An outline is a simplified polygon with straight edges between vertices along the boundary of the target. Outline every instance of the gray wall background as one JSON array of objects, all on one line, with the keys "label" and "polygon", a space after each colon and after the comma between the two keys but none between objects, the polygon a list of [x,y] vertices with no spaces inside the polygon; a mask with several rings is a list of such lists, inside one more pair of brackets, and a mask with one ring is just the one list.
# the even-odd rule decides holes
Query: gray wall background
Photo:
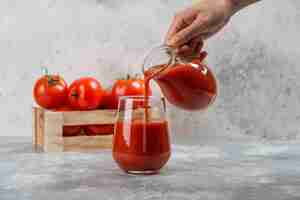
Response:
[{"label": "gray wall background", "polygon": [[[106,87],[111,80],[127,72],[140,72],[140,64],[145,52],[154,45],[161,42],[175,11],[191,3],[186,0],[76,0],[1,0],[0,7],[0,117],[2,129],[0,136],[31,136],[31,107],[33,103],[31,94],[33,82],[40,74],[40,65],[47,65],[52,72],[58,72],[64,75],[69,82],[79,76],[90,75],[97,76]],[[298,80],[300,76],[299,60],[300,56],[299,34],[300,28],[300,1],[296,0],[283,1],[265,0],[260,3],[250,7],[233,17],[229,25],[215,37],[207,42],[205,48],[209,51],[208,64],[215,72],[219,81],[219,96],[216,103],[207,112],[187,113],[169,106],[169,113],[174,139],[181,142],[204,143],[210,141],[249,139],[266,139],[271,140],[275,139],[294,140],[300,138],[300,84]]]}]

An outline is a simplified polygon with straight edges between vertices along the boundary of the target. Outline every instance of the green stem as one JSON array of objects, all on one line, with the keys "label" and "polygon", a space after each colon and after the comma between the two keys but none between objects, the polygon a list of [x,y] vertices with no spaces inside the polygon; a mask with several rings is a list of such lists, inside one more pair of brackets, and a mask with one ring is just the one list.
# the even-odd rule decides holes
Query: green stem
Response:
[{"label": "green stem", "polygon": [[48,71],[47,67],[43,66],[41,66],[41,69],[42,75],[48,76],[49,75],[49,71]]}]

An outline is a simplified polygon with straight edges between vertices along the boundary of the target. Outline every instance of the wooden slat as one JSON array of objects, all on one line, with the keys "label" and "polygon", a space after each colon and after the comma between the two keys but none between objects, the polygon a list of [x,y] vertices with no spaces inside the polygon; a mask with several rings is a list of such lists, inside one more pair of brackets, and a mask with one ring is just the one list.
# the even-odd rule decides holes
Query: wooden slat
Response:
[{"label": "wooden slat", "polygon": [[44,128],[44,151],[49,152],[60,152],[64,150],[63,144],[64,145],[62,129],[63,129],[63,117],[62,113],[56,112],[44,112],[44,121],[45,119]]},{"label": "wooden slat", "polygon": [[72,151],[85,152],[108,148],[109,150],[112,146],[112,135],[105,135],[103,136],[88,136],[68,137],[64,137],[64,151]]},{"label": "wooden slat", "polygon": [[114,124],[116,115],[116,111],[114,110],[96,110],[92,111],[79,111],[63,112],[63,117],[64,125],[70,125],[68,126],[75,125],[81,125],[100,124]]},{"label": "wooden slat", "polygon": [[44,143],[44,110],[40,108],[36,107],[34,107],[32,108],[33,114],[33,120],[32,118],[33,124],[33,147],[35,151],[39,151],[42,150]]},{"label": "wooden slat", "polygon": [[39,147],[42,147],[44,144],[44,129],[45,125],[43,124],[45,124],[44,117],[44,110],[40,108],[37,108],[36,112],[37,122],[37,143]]},{"label": "wooden slat", "polygon": [[36,111],[37,113],[36,109],[37,110],[36,108],[32,108],[32,114],[33,118],[32,120],[33,124],[32,125],[32,129],[33,133],[32,138],[33,149],[36,151],[38,147],[37,141],[38,137],[37,128],[37,116]]}]

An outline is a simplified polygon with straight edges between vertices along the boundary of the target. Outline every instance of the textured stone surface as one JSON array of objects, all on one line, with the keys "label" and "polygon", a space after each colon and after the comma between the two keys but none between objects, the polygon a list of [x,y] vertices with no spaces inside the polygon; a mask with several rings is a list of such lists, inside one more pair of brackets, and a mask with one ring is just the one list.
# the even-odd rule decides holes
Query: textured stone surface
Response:
[{"label": "textured stone surface", "polygon": [[157,199],[172,200],[254,200],[258,199],[271,200],[296,200],[300,198],[300,172],[299,168],[300,162],[300,143],[295,143],[230,143],[224,143],[220,145],[186,146],[174,146],[172,158],[159,175],[147,176],[138,176],[128,175],[121,172],[112,159],[110,151],[105,151],[87,154],[77,153],[66,153],[54,154],[32,153],[30,139],[19,140],[2,137],[0,144],[0,200],[20,200],[59,199],[80,200],[84,199],[91,200],[97,199],[106,200],[120,199],[125,200],[153,200]]},{"label": "textured stone surface", "polygon": [[[29,0],[1,0],[0,7],[0,50],[2,54],[0,61],[0,117],[2,128],[0,135],[15,135],[30,136],[31,130],[31,108],[32,102],[31,91],[34,80],[40,73],[40,65],[47,65],[52,72],[57,72],[63,74],[69,82],[82,75],[92,75],[98,77],[106,87],[112,79],[123,75],[127,72],[140,72],[140,64],[145,52],[154,45],[161,42],[175,11],[184,6],[190,4],[191,0],[132,0],[128,1],[110,0],[45,0],[41,1]],[[299,138],[300,107],[300,84],[298,80],[300,69],[298,65],[300,54],[299,37],[300,1],[296,0],[284,1],[265,0],[258,4],[252,6],[235,16],[227,27],[219,34],[207,42],[206,47],[209,53],[208,63],[216,73],[220,84],[218,101],[207,113],[186,113],[170,107],[170,115],[172,123],[172,133],[177,141],[190,141],[198,143],[223,139],[228,140],[244,137],[275,139],[289,139],[293,140]]]}]

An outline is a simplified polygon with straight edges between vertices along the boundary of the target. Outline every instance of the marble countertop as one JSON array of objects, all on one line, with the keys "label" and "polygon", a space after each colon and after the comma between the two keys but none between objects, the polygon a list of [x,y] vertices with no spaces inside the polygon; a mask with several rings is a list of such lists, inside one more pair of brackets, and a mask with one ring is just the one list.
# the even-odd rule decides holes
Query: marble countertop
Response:
[{"label": "marble countertop", "polygon": [[124,174],[113,161],[109,150],[92,153],[69,153],[49,154],[32,152],[30,139],[18,140],[11,138],[0,137],[0,200],[38,200],[43,199],[94,200],[141,200],[148,199],[154,200],[158,199],[169,200],[228,200],[300,200],[300,143],[242,143],[227,143],[216,145],[186,146],[174,145],[171,159],[160,175],[144,176],[137,176]]}]

